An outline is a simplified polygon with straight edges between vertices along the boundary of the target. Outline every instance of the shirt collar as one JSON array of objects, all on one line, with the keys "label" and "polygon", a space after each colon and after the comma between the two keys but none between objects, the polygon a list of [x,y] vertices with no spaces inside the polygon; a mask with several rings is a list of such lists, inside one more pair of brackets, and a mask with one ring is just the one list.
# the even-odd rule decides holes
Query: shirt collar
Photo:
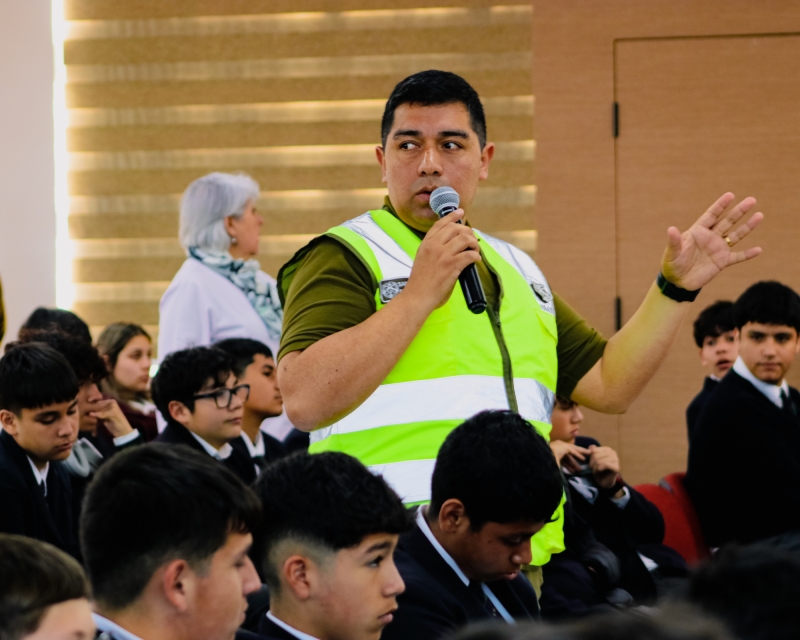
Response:
[{"label": "shirt collar", "polygon": [[226,460],[231,454],[233,450],[230,444],[226,443],[218,450],[212,446],[202,438],[190,430],[188,431],[192,436],[203,448],[211,456],[219,460]]},{"label": "shirt collar", "polygon": [[266,614],[267,618],[275,624],[300,640],[319,640],[316,638],[308,634],[298,630],[275,617],[270,610]]},{"label": "shirt collar", "polygon": [[417,525],[438,553],[453,570],[465,586],[469,586],[470,581],[447,551],[442,546],[434,536],[425,517],[424,513],[426,506],[420,506],[417,511],[416,518]]},{"label": "shirt collar", "polygon": [[784,392],[788,397],[789,393],[789,386],[784,378],[780,385],[776,385],[764,382],[755,377],[743,361],[741,357],[738,357],[733,366],[734,371],[743,378],[755,386],[767,399],[780,408],[784,407],[780,392]]},{"label": "shirt collar", "polygon": [[259,430],[255,443],[252,442],[246,432],[242,429],[241,435],[250,453],[251,457],[261,456],[261,457],[265,456],[265,445],[263,435]]},{"label": "shirt collar", "polygon": [[97,631],[109,634],[114,640],[141,640],[139,637],[134,635],[108,619],[96,613],[92,614]]},{"label": "shirt collar", "polygon": [[45,490],[45,497],[47,494],[47,485],[46,483],[49,470],[49,460],[46,464],[43,469],[39,470],[35,464],[29,456],[26,456],[28,460],[34,475],[37,484],[44,484]]}]

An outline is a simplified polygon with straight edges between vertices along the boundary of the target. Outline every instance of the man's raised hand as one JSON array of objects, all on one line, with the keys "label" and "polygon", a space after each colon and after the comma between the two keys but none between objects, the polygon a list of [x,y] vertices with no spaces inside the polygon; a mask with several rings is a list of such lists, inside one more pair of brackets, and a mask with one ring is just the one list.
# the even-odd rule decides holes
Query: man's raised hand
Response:
[{"label": "man's raised hand", "polygon": [[722,196],[687,230],[682,233],[675,226],[668,229],[668,244],[662,260],[662,272],[667,280],[677,286],[690,291],[699,289],[708,283],[722,270],[732,265],[758,256],[762,250],[759,246],[740,251],[732,249],[763,221],[763,212],[754,212],[745,223],[731,231],[736,224],[756,203],[755,198],[747,197],[726,213],[726,210],[734,200],[734,194],[729,192]]}]

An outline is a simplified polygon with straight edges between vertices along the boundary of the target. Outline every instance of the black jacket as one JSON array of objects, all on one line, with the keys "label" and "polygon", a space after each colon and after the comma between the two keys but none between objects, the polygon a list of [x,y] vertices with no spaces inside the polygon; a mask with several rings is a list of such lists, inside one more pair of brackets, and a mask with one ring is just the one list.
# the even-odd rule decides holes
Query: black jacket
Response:
[{"label": "black jacket", "polygon": [[[416,639],[435,640],[443,637],[471,622],[491,619],[491,615],[475,594],[467,587],[439,554],[416,524],[410,532],[401,536],[393,558],[405,583],[405,591],[397,597],[399,609],[394,613],[394,620],[383,630],[382,640],[405,640]],[[539,619],[537,598],[531,584],[521,574],[510,581],[503,580],[486,584],[513,618],[521,620]]]},{"label": "black jacket", "polygon": [[[242,479],[242,481],[249,485],[256,479],[256,470],[246,445],[240,436],[229,443],[233,449],[231,456],[221,462]],[[162,432],[155,440],[155,442],[185,445],[207,455],[209,454],[184,426],[170,422]]]},{"label": "black jacket", "polygon": [[[729,542],[749,543],[757,540],[800,529],[800,420],[788,414],[773,403],[753,385],[734,371],[729,371],[709,398],[698,419],[696,434],[689,453],[689,461],[685,485],[697,511],[706,541],[713,548]],[[790,397],[795,407],[800,411],[800,392],[790,387]]]},{"label": "black jacket", "polygon": [[257,636],[259,638],[269,640],[297,640],[296,637],[277,625],[264,615],[261,620],[258,627]]},{"label": "black jacket", "polygon": [[77,536],[77,518],[73,511],[72,487],[70,475],[60,462],[50,462],[46,483],[47,487],[47,498],[41,495],[26,453],[7,432],[1,431],[0,436],[0,532],[18,534],[48,542],[76,558],[80,558]]},{"label": "black jacket", "polygon": [[688,440],[690,449],[696,432],[698,418],[708,399],[719,384],[719,382],[710,377],[706,377],[701,391],[696,395],[687,408],[686,413]]}]

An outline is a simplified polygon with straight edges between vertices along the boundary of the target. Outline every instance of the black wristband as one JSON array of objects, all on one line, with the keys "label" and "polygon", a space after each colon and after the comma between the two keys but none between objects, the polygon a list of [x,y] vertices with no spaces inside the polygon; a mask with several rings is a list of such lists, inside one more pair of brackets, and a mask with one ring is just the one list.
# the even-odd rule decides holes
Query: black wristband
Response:
[{"label": "black wristband", "polygon": [[701,290],[701,289],[690,291],[677,286],[667,281],[662,272],[659,272],[656,282],[658,287],[662,294],[671,299],[678,302],[691,302],[695,300]]}]

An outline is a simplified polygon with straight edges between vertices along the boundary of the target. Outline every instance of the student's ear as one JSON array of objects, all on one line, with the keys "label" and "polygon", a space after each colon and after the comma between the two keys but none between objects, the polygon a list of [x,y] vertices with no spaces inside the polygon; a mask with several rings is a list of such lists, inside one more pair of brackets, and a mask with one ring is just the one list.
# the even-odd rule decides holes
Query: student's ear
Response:
[{"label": "student's ear", "polygon": [[295,553],[285,560],[282,569],[282,576],[287,585],[299,600],[307,600],[311,595],[312,589],[313,575],[318,571],[309,558]]},{"label": "student's ear", "polygon": [[11,411],[4,409],[0,410],[0,425],[4,431],[8,432],[12,437],[16,437],[18,435],[17,416]]},{"label": "student's ear", "polygon": [[195,574],[189,567],[186,561],[179,559],[171,562],[161,568],[152,579],[158,583],[164,598],[175,610],[182,613],[188,610],[195,591]]},{"label": "student's ear", "polygon": [[172,418],[180,424],[185,425],[191,420],[192,413],[181,401],[170,401],[168,405],[168,410]]},{"label": "student's ear", "polygon": [[443,532],[452,534],[460,531],[469,526],[469,521],[463,503],[457,499],[449,499],[442,504],[438,515],[439,527]]},{"label": "student's ear", "polygon": [[104,354],[102,356],[106,369],[109,373],[113,373],[113,368],[111,365],[110,359],[108,355]]}]

